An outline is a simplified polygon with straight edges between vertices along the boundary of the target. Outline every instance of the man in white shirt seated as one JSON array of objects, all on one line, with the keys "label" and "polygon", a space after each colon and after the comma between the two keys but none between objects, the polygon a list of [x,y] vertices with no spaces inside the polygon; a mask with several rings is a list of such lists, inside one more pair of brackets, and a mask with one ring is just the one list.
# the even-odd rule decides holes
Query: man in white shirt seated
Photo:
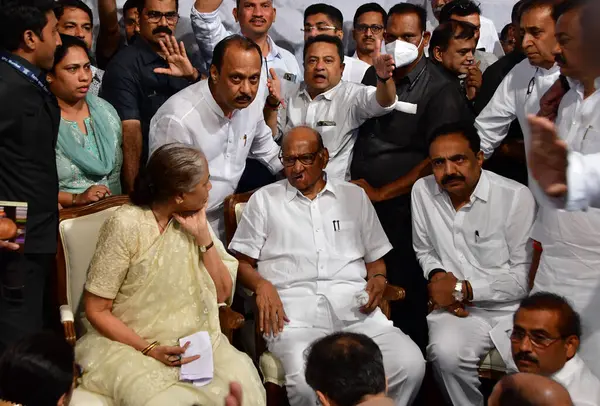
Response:
[{"label": "man in white shirt seated", "polygon": [[544,375],[562,384],[568,391],[575,406],[595,406],[600,405],[600,381],[591,371],[577,353],[582,333],[582,328],[579,315],[563,297],[547,292],[539,292],[524,299],[514,316],[514,324],[510,336],[513,359],[519,371]]},{"label": "man in white shirt seated", "polygon": [[[331,162],[328,168],[329,179],[345,180],[350,178],[349,169],[358,128],[370,118],[382,116],[392,111],[397,100],[395,81],[391,79],[394,69],[394,57],[386,54],[377,56],[374,60],[374,68],[379,79],[376,87],[342,81],[342,74],[345,69],[342,40],[335,36],[322,35],[309,39],[305,45],[305,82],[292,94],[287,97],[287,113],[284,121],[277,124],[280,130],[286,132],[297,126],[306,125],[316,129],[322,134],[325,145],[331,155]],[[270,123],[278,116],[272,113],[272,117],[266,119]]]},{"label": "man in white shirt seated", "polygon": [[433,175],[421,179],[414,185],[412,193],[413,246],[426,278],[430,281],[429,288],[430,300],[435,309],[428,317],[429,335],[427,358],[433,365],[436,377],[452,404],[484,406],[484,399],[478,388],[480,384],[477,371],[478,364],[494,346],[489,333],[500,322],[509,318],[518,307],[519,300],[527,295],[527,278],[532,256],[532,245],[529,236],[535,217],[535,202],[528,188],[514,181],[481,169],[483,159],[476,130],[470,122],[445,125],[436,132],[429,147]]},{"label": "man in white shirt seated", "polygon": [[[313,4],[306,8],[304,15],[304,25],[303,29],[305,44],[312,37],[323,35],[335,36],[342,40],[344,36],[343,26],[344,20],[342,12],[334,6],[322,3]],[[345,65],[343,73],[342,80],[355,83],[362,83],[366,71],[371,65],[357,58],[346,56],[342,58]],[[303,54],[303,60],[306,65],[305,59]]]},{"label": "man in white shirt seated", "polygon": [[212,188],[208,203],[207,216],[212,228],[220,237],[224,239],[223,200],[235,191],[246,164],[246,158],[251,155],[258,160],[273,173],[277,173],[283,168],[278,158],[280,148],[273,140],[271,129],[266,125],[263,115],[263,103],[257,96],[261,72],[262,57],[260,49],[256,43],[239,35],[233,35],[221,41],[215,48],[209,79],[199,82],[172,96],[157,112],[151,121],[149,138],[151,152],[165,144],[177,142],[193,146],[202,150],[207,158],[211,175]]},{"label": "man in white shirt seated", "polygon": [[283,139],[281,159],[287,179],[267,186],[254,193],[244,210],[242,218],[229,248],[237,253],[240,261],[238,276],[240,283],[255,293],[259,314],[259,326],[267,342],[268,348],[282,363],[285,371],[287,393],[291,406],[315,406],[316,398],[314,391],[307,385],[304,374],[304,352],[314,340],[335,332],[350,332],[366,334],[376,342],[381,350],[391,398],[400,406],[409,405],[418,393],[425,371],[425,363],[419,349],[413,341],[387,319],[378,307],[387,283],[385,263],[382,258],[391,248],[370,201],[362,189],[350,183],[329,178],[325,173],[329,154],[318,131],[307,127],[299,127],[290,131]]}]

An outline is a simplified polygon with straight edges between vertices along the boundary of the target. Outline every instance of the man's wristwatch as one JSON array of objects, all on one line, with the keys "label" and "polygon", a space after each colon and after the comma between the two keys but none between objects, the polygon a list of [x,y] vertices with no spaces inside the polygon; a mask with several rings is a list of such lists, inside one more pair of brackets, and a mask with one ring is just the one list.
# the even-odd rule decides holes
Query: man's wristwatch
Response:
[{"label": "man's wristwatch", "polygon": [[453,295],[454,299],[458,302],[462,302],[464,300],[463,287],[463,281],[458,280],[455,285],[454,292],[453,290]]},{"label": "man's wristwatch", "polygon": [[201,253],[205,253],[211,248],[214,246],[214,241],[212,241],[209,245],[205,246],[199,246],[200,251]]}]

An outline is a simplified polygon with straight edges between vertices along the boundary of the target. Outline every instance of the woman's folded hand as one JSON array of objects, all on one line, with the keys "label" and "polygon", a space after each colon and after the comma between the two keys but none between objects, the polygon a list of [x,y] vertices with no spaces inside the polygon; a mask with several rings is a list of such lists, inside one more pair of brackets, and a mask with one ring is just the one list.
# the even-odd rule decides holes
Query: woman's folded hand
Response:
[{"label": "woman's folded hand", "polygon": [[175,367],[183,365],[194,361],[200,358],[200,355],[192,356],[193,357],[182,358],[185,352],[189,346],[191,342],[187,342],[184,347],[178,346],[157,346],[152,349],[147,355],[161,362],[167,366],[171,367]]}]

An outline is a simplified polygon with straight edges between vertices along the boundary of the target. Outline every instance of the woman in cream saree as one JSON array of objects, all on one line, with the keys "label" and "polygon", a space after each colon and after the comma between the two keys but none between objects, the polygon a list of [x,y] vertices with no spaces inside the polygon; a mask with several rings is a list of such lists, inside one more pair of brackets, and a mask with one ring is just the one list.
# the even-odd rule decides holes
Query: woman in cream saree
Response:
[{"label": "woman in cream saree", "polygon": [[[185,226],[185,220],[176,215],[167,222],[163,231],[155,209],[126,205],[118,209],[102,227],[96,251],[90,266],[86,287],[87,295],[112,300],[111,314],[118,320],[111,325],[95,316],[96,323],[84,322],[87,332],[78,342],[76,348],[76,360],[83,368],[82,387],[113,398],[117,405],[135,406],[182,405],[223,405],[229,390],[229,382],[236,381],[241,384],[244,397],[244,406],[265,404],[264,389],[257,372],[249,357],[233,348],[220,330],[217,294],[214,277],[207,269],[202,253],[195,238]],[[179,346],[179,339],[200,331],[207,331],[211,339],[214,363],[214,377],[208,385],[201,387],[179,381],[180,368],[169,365],[159,354],[145,355],[140,350],[148,343],[159,342],[161,346]],[[206,224],[224,270],[235,284],[237,261],[226,252],[222,244]],[[110,331],[120,322],[122,333]],[[122,342],[137,343],[141,339],[142,344],[137,347]],[[91,315],[86,301],[86,314]]]}]

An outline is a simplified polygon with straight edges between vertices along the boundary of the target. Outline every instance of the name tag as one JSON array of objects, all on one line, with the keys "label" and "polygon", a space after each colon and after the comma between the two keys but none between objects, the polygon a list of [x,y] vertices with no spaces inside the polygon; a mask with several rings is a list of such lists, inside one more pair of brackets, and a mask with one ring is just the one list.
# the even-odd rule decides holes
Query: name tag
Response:
[{"label": "name tag", "polygon": [[289,73],[285,73],[283,76],[284,79],[288,81],[294,82],[295,84],[297,77],[297,75]]},{"label": "name tag", "polygon": [[336,123],[333,121],[318,121],[316,125],[319,127],[332,127],[336,126]]}]

